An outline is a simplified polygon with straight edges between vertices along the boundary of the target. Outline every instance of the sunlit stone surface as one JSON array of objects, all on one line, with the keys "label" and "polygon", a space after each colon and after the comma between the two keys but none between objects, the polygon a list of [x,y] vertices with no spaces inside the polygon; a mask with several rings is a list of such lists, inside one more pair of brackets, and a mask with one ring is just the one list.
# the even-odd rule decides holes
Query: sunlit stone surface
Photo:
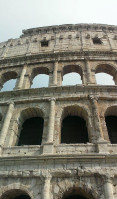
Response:
[{"label": "sunlit stone surface", "polygon": [[117,126],[116,128],[117,119],[117,26],[94,24],[82,24],[70,25],[66,25],[46,27],[24,30],[22,35],[16,39],[9,39],[8,41],[0,43],[0,141],[0,199],[117,199]]}]

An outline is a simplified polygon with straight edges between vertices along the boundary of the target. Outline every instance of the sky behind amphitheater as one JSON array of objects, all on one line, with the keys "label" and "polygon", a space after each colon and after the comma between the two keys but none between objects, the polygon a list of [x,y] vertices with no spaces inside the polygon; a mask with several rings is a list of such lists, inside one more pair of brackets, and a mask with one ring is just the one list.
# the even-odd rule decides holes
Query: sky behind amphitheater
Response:
[{"label": "sky behind amphitheater", "polygon": [[15,38],[19,37],[22,33],[22,30],[37,27],[65,24],[90,23],[97,23],[106,24],[117,25],[117,0],[63,0],[0,0],[0,42],[5,41],[6,41],[11,38]]}]

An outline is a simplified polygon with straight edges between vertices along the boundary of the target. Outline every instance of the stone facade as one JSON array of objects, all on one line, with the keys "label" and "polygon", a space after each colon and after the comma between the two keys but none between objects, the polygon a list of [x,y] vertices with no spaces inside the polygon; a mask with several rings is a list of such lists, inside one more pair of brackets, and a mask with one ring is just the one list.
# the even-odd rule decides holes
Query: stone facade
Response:
[{"label": "stone facade", "polygon": [[[117,46],[117,27],[115,26],[92,24],[80,24],[76,25],[64,25],[30,29],[24,31],[20,38],[16,39],[10,39],[6,42],[0,43],[0,89],[6,80],[18,78],[14,90],[0,93],[0,131],[0,199],[14,199],[18,196],[23,195],[29,195],[31,199],[64,199],[68,198],[70,194],[77,194],[89,199],[117,199],[117,145],[110,142],[105,120],[105,115],[113,115],[117,116]],[[63,120],[68,114],[80,116],[85,119],[88,131],[89,142],[85,144],[67,144],[61,143],[61,125]],[[18,141],[23,122],[27,119],[33,117],[41,117],[44,119],[44,125],[41,145],[31,145],[17,146]],[[70,72],[76,72],[80,74],[82,81],[82,85],[68,86],[62,86],[63,75]],[[96,84],[95,74],[98,72],[104,72],[112,75],[115,83],[115,86],[102,86]],[[38,74],[45,74],[49,75],[49,87],[31,89],[32,80]],[[93,38],[99,38],[102,43],[98,44],[93,43]],[[45,42],[45,46],[41,46],[41,41]]]}]

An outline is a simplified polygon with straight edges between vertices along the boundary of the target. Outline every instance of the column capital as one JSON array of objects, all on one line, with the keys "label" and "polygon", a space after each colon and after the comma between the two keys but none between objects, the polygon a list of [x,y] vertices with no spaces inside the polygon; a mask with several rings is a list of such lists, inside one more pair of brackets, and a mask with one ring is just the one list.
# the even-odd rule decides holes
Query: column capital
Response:
[{"label": "column capital", "polygon": [[42,170],[40,176],[42,180],[51,180],[52,176],[51,173],[48,172],[50,171]]},{"label": "column capital", "polygon": [[94,96],[93,94],[89,94],[88,97],[89,99],[93,101],[94,99],[94,101],[98,101],[99,97],[100,96]]},{"label": "column capital", "polygon": [[6,103],[8,104],[6,105],[14,105],[14,101],[10,101]]},{"label": "column capital", "polygon": [[105,185],[105,183],[109,183],[113,184],[112,181],[114,177],[115,176],[109,175],[103,175],[102,178]]},{"label": "column capital", "polygon": [[56,98],[50,98],[49,100],[50,102],[53,101],[55,102],[56,100]]}]

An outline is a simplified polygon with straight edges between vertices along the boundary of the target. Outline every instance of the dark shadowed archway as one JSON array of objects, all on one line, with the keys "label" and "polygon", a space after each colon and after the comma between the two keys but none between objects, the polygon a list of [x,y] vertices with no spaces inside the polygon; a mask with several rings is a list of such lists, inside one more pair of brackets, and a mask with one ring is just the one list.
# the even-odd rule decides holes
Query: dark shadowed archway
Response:
[{"label": "dark shadowed archway", "polygon": [[86,197],[76,194],[71,195],[73,194],[70,195],[67,197],[63,199],[88,199]]},{"label": "dark shadowed archway", "polygon": [[109,138],[111,143],[113,144],[117,144],[117,105],[112,106],[108,107],[105,113],[105,120],[108,133]]},{"label": "dark shadowed archway", "polygon": [[30,196],[26,195],[19,195],[21,196],[17,196],[12,199],[31,199]]},{"label": "dark shadowed archway", "polygon": [[26,194],[28,193],[24,191],[19,189],[13,189],[9,190],[4,193],[3,194],[1,198],[2,199],[30,199],[32,198],[28,195],[30,194]]},{"label": "dark shadowed archway", "polygon": [[23,123],[22,128],[19,139],[18,146],[25,145],[41,145],[42,139],[43,129],[43,125],[44,121],[43,118],[39,117],[35,117],[28,119]]},{"label": "dark shadowed archway", "polygon": [[112,144],[117,144],[117,116],[111,116],[113,115],[105,117],[106,124],[107,128],[110,141]]},{"label": "dark shadowed archway", "polygon": [[64,119],[62,123],[61,132],[61,143],[71,144],[72,143],[85,143],[89,142],[88,135],[88,133],[85,120],[82,118],[78,116],[68,116],[65,118]]}]

